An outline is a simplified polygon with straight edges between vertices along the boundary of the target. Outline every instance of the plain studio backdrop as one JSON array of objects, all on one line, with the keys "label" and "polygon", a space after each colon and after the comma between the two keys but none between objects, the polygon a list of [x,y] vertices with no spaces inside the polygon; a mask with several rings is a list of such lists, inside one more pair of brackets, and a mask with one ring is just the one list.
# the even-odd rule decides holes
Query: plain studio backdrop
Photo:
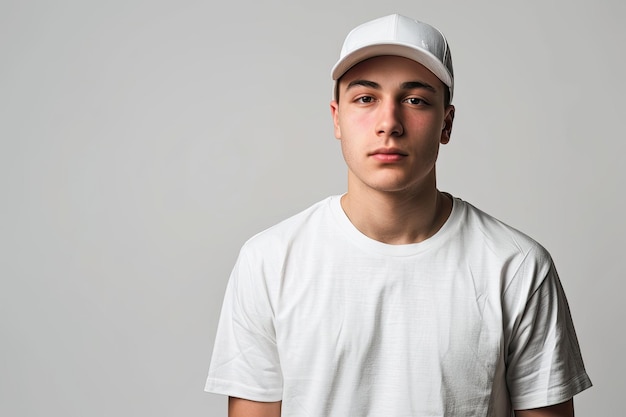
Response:
[{"label": "plain studio backdrop", "polygon": [[332,130],[329,106],[332,85],[329,75],[345,35],[354,25],[395,11],[434,24],[448,35],[455,67],[457,115],[451,142],[440,150],[438,187],[468,201],[539,240],[552,253],[568,296],[587,369],[595,386],[576,398],[577,416],[621,416],[624,391],[624,238],[626,234],[623,157],[626,152],[623,128],[625,85],[626,3],[620,0],[495,2],[471,1],[197,1],[1,1],[0,7],[0,416],[225,416],[226,399],[203,391],[224,289],[241,244],[253,234],[327,196],[346,191],[346,170]]}]

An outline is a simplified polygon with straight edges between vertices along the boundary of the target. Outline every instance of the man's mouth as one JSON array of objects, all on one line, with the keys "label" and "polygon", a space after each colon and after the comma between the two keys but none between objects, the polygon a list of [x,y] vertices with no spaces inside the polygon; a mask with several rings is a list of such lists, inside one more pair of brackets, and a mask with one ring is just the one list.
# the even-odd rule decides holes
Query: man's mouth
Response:
[{"label": "man's mouth", "polygon": [[402,160],[409,155],[405,152],[396,148],[379,148],[370,154],[370,156],[379,161],[384,162],[396,162]]}]

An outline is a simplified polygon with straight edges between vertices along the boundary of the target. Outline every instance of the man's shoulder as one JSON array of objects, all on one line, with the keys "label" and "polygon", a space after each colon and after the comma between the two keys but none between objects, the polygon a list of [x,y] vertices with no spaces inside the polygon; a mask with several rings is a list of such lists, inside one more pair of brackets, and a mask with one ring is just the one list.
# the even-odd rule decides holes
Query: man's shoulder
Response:
[{"label": "man's shoulder", "polygon": [[468,234],[468,238],[486,246],[484,247],[494,251],[517,252],[524,256],[531,254],[539,258],[548,259],[550,256],[547,250],[537,241],[527,234],[469,203],[458,198],[455,198],[455,202],[459,207],[462,226],[462,233]]},{"label": "man's shoulder", "polygon": [[244,249],[251,250],[255,249],[265,251],[269,248],[276,248],[276,245],[285,246],[297,238],[306,238],[311,231],[324,227],[328,221],[328,217],[331,213],[331,209],[332,201],[338,196],[330,196],[309,206],[305,209],[256,234],[247,240],[244,245]]}]

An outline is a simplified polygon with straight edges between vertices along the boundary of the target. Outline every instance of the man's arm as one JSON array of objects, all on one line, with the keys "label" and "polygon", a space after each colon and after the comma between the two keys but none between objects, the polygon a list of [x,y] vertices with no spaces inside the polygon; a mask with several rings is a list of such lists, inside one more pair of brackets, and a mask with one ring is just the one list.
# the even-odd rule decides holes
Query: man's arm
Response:
[{"label": "man's arm", "polygon": [[229,397],[228,410],[228,417],[281,417],[281,402],[262,402],[252,401],[234,397]]},{"label": "man's arm", "polygon": [[515,417],[574,417],[574,412],[573,399],[568,400],[568,401],[555,405],[547,407],[525,410],[515,410]]}]

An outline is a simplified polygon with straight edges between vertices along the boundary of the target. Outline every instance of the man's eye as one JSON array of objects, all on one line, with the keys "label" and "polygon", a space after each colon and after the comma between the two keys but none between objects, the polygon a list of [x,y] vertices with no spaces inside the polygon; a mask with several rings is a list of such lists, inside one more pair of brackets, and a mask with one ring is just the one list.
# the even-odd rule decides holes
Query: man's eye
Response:
[{"label": "man's eye", "polygon": [[427,102],[420,98],[412,97],[411,98],[407,98],[405,101],[408,103],[412,105],[424,105],[428,104]]},{"label": "man's eye", "polygon": [[356,101],[360,103],[369,103],[373,102],[373,98],[369,96],[365,96],[361,97],[358,97]]}]

